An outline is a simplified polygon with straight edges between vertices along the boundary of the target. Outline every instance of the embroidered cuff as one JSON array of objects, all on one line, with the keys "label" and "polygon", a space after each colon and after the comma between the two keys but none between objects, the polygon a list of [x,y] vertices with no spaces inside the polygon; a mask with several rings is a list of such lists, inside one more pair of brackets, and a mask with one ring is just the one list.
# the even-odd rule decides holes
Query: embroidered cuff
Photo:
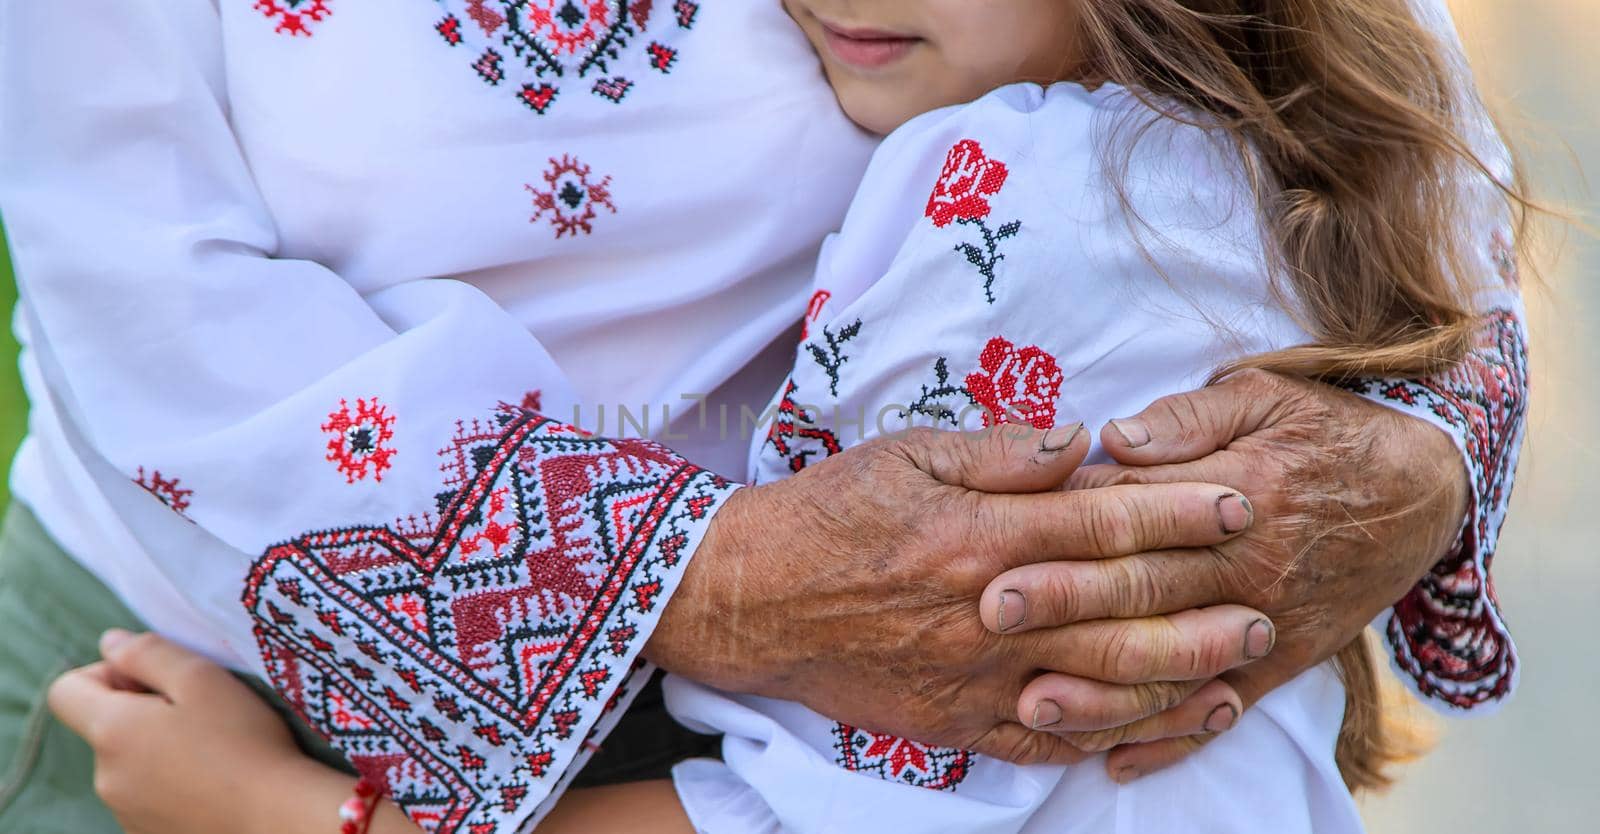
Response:
[{"label": "embroidered cuff", "polygon": [[1347,387],[1359,394],[1437,425],[1453,437],[1464,456],[1471,482],[1468,513],[1462,531],[1450,553],[1401,600],[1375,622],[1391,650],[1391,657],[1403,680],[1436,709],[1449,713],[1491,711],[1508,698],[1516,683],[1519,667],[1513,642],[1501,616],[1490,570],[1501,527],[1506,516],[1523,433],[1528,394],[1526,337],[1516,312],[1500,307],[1486,314],[1476,345],[1462,364],[1441,375],[1421,380],[1358,380]]},{"label": "embroidered cuff", "polygon": [[461,424],[454,442],[442,452],[446,480],[433,511],[397,524],[310,532],[270,549],[252,568],[243,602],[252,616],[265,669],[274,686],[365,775],[380,783],[417,824],[429,831],[507,834],[528,829],[545,813],[598,738],[603,736],[649,669],[638,656],[716,508],[737,486],[690,464],[652,441],[600,439],[522,408],[502,406],[492,419]]}]

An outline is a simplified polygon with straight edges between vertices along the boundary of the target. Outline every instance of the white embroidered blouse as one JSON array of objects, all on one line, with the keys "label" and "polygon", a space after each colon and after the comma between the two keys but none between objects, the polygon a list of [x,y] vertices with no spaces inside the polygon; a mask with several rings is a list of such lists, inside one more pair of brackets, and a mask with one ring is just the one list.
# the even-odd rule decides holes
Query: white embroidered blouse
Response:
[{"label": "white embroidered blouse", "polygon": [[[1303,343],[1310,338],[1276,299],[1254,191],[1227,137],[1165,119],[1119,87],[1009,86],[971,104],[927,114],[901,127],[878,148],[841,230],[823,248],[792,373],[775,395],[771,428],[750,446],[753,481],[778,480],[865,439],[918,426],[958,431],[1018,422],[1042,429],[1079,422],[1097,427],[1167,394],[1200,387],[1213,370],[1237,358]],[[667,706],[690,727],[724,735],[723,761],[694,760],[675,769],[677,790],[698,831],[708,834],[766,831],[1050,832],[1057,834],[1212,830],[1264,834],[1360,832],[1362,823],[1333,757],[1344,709],[1343,690],[1331,665],[1311,670],[1272,693],[1228,730],[1225,740],[1150,778],[1125,787],[1110,782],[1099,759],[1074,767],[1025,767],[839,723],[795,703],[721,692],[672,676],[666,681]],[[1517,292],[1498,276],[1493,261],[1507,218],[1486,177],[1467,223],[1478,242],[1481,296],[1491,313],[1481,350],[1491,355],[1520,350]],[[1503,366],[1486,364],[1489,374],[1462,378],[1465,385],[1500,384]],[[1112,166],[1113,147],[1133,143],[1127,166]],[[1090,461],[1109,461],[1096,445]]]},{"label": "white embroidered blouse", "polygon": [[[157,629],[272,684],[428,830],[514,832],[532,826],[627,699],[642,647],[707,522],[744,468],[739,406],[763,399],[786,367],[818,243],[839,223],[873,143],[840,116],[809,49],[775,4],[705,0],[90,0],[0,5],[0,201],[24,301],[17,315],[32,422],[12,476],[15,491],[67,550]],[[1520,432],[1521,377],[1508,378],[1492,400],[1462,396],[1481,369],[1470,364],[1450,380],[1374,384],[1370,393],[1447,426],[1476,464],[1477,509],[1460,549],[1396,611],[1389,634],[1423,692],[1467,707],[1504,696],[1515,662],[1485,583]]]}]

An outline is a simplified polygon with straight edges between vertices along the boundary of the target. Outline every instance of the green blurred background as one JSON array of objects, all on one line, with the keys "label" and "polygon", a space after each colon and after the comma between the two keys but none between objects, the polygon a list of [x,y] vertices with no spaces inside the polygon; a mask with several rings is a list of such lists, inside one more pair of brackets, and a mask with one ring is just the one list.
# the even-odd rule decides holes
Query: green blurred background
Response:
[{"label": "green blurred background", "polygon": [[[14,283],[4,240],[3,227],[0,227],[0,318],[5,323],[0,329],[0,473],[8,472],[13,451],[23,435],[25,424],[26,402],[21,390],[16,359],[17,348],[10,325],[15,295]],[[8,479],[0,477],[0,508],[9,502]]]}]

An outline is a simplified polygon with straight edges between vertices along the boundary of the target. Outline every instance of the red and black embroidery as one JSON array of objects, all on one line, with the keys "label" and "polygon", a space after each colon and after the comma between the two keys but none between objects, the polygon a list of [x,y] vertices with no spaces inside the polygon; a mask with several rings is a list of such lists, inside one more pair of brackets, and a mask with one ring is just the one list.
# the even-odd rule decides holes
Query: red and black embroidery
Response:
[{"label": "red and black embroidery", "polygon": [[837,764],[847,770],[873,776],[888,781],[936,790],[952,791],[967,777],[973,762],[973,753],[964,750],[927,745],[897,736],[866,731],[837,721],[834,729]]},{"label": "red and black embroidery", "polygon": [[733,486],[648,441],[592,439],[528,410],[503,405],[489,421],[464,423],[444,456],[447,479],[436,524],[417,520],[406,533],[389,526],[353,527],[307,533],[270,549],[252,568],[242,602],[250,614],[268,678],[300,714],[332,740],[362,774],[382,785],[419,826],[437,832],[490,832],[530,816],[535,798],[549,793],[634,665],[639,643],[713,507]]},{"label": "red and black embroidery", "polygon": [[332,0],[256,0],[254,8],[270,20],[275,21],[275,32],[292,36],[302,35],[311,36],[311,25],[322,21],[332,13],[328,5]]},{"label": "red and black embroidery", "polygon": [[980,353],[978,370],[966,374],[962,384],[952,383],[947,358],[939,357],[934,364],[935,383],[922,385],[919,395],[909,403],[902,417],[920,414],[932,418],[934,426],[946,425],[958,429],[965,428],[968,408],[976,408],[984,428],[1005,423],[1022,423],[1046,430],[1054,425],[1064,375],[1054,357],[1037,346],[1018,347],[1003,337],[990,338]]},{"label": "red and black embroidery", "polygon": [[836,434],[820,426],[817,415],[796,401],[797,386],[791,378],[786,384],[763,447],[770,447],[778,457],[786,461],[791,472],[799,472],[815,460],[820,460],[841,451],[842,446]]},{"label": "red and black embroidery", "polygon": [[1469,519],[1455,548],[1393,610],[1385,629],[1396,663],[1413,680],[1420,694],[1462,709],[1503,698],[1510,692],[1518,665],[1515,650],[1499,611],[1490,571],[1497,542],[1506,514],[1528,406],[1528,373],[1525,335],[1514,311],[1499,308],[1487,315],[1475,347],[1461,364],[1442,374],[1418,381],[1367,379],[1344,383],[1351,390],[1410,412],[1429,416],[1458,436],[1466,449],[1473,488]]},{"label": "red and black embroidery", "polygon": [[1055,358],[1037,346],[1018,347],[1005,338],[999,336],[989,339],[980,355],[980,371],[969,373],[965,379],[966,388],[974,402],[983,407],[984,426],[991,426],[1001,423],[1025,423],[1039,429],[1050,429],[1054,424],[1063,375]]},{"label": "red and black embroidery", "polygon": [[159,470],[150,470],[147,475],[145,468],[141,466],[136,471],[135,483],[144,489],[169,509],[187,519],[186,511],[194,490],[180,487],[180,478],[165,478]]},{"label": "red and black embroidery", "polygon": [[843,352],[844,345],[859,335],[863,323],[859,319],[840,327],[836,332],[825,325],[821,330],[826,345],[820,345],[813,341],[805,342],[805,348],[815,363],[820,366],[828,377],[830,394],[834,396],[838,395],[840,367],[849,359]]},{"label": "red and black embroidery", "polygon": [[339,472],[347,477],[347,483],[366,478],[370,471],[375,481],[381,481],[383,472],[391,467],[390,459],[396,451],[387,444],[393,439],[395,418],[374,396],[370,399],[358,399],[353,414],[347,401],[341,400],[338,408],[329,414],[328,422],[322,424],[321,430],[329,435],[326,459],[336,464]]},{"label": "red and black embroidery", "polygon": [[966,241],[955,246],[978,271],[984,280],[983,287],[986,301],[993,305],[995,299],[992,289],[997,263],[1005,257],[999,250],[999,243],[1017,234],[1022,226],[1020,220],[1006,221],[993,230],[983,221],[992,213],[988,198],[998,194],[1008,178],[1008,169],[1001,161],[989,158],[975,140],[963,139],[951,148],[925,208],[925,215],[940,229],[952,223],[976,226],[982,234],[983,248]]},{"label": "red and black embroidery", "polygon": [[597,216],[596,206],[602,207],[614,215],[617,211],[610,192],[611,179],[609,175],[597,180],[591,179],[591,168],[574,157],[563,155],[560,159],[550,158],[550,166],[542,176],[546,187],[541,189],[529,183],[524,187],[531,193],[535,210],[529,222],[536,222],[547,216],[557,239],[567,234],[592,233],[592,222]]},{"label": "red and black embroidery", "polygon": [[921,392],[900,415],[903,419],[915,414],[931,417],[935,426],[947,424],[953,428],[961,428],[964,414],[969,408],[977,406],[970,393],[963,385],[950,382],[947,358],[939,357],[934,362],[935,384],[921,386]]},{"label": "red and black embroidery", "polygon": [[[557,101],[565,83],[573,79],[588,81],[591,94],[607,101],[621,104],[638,80],[626,68],[670,73],[679,59],[679,48],[666,42],[665,31],[674,26],[680,30],[693,29],[700,5],[684,0],[674,3],[671,16],[653,15],[656,0],[439,0],[446,12],[434,26],[446,44],[473,51],[472,67],[485,82],[496,87],[505,79],[508,59],[522,75],[515,95],[534,113],[546,114]],[[642,41],[647,30],[657,35],[657,40]]]}]

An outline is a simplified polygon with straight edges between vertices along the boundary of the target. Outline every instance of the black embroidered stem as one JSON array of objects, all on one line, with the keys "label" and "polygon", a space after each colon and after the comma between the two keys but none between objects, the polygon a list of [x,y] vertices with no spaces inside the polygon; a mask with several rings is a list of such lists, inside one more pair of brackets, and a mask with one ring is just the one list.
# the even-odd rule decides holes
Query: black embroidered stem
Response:
[{"label": "black embroidered stem", "polygon": [[976,267],[984,278],[984,290],[986,301],[991,304],[996,300],[991,289],[995,278],[995,265],[1006,256],[997,251],[998,242],[1016,235],[1022,225],[1018,219],[1001,225],[997,230],[991,231],[981,219],[956,218],[956,222],[965,225],[976,225],[983,235],[986,252],[981,251],[973,244],[964,242],[956,246],[955,250],[964,254],[969,262]]},{"label": "black embroidered stem", "polygon": [[844,344],[857,336],[863,324],[859,319],[844,326],[836,333],[825,326],[822,331],[827,343],[827,351],[814,342],[807,342],[806,347],[815,362],[824,369],[830,380],[830,395],[838,397],[839,367],[849,359],[842,352]]},{"label": "black embroidered stem", "polygon": [[964,386],[950,383],[946,360],[943,356],[935,361],[934,369],[937,382],[933,387],[922,385],[922,394],[901,413],[902,418],[914,414],[921,414],[931,417],[938,423],[947,422],[959,428],[959,416],[956,411],[942,401],[946,397],[959,396],[969,404],[976,404],[971,395]]}]

